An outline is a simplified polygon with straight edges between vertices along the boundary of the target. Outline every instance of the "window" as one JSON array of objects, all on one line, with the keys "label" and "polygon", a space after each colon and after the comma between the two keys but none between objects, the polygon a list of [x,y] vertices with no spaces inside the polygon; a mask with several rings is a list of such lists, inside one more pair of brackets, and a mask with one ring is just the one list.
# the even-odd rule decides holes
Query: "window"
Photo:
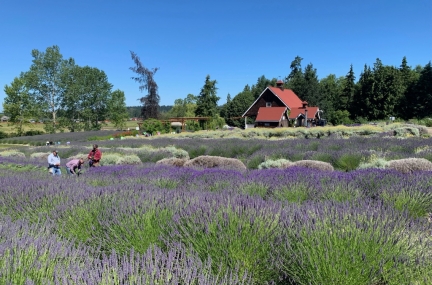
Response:
[{"label": "window", "polygon": [[272,105],[272,103],[270,102],[266,102],[266,107],[271,107]]},{"label": "window", "polygon": [[270,123],[264,123],[265,128],[266,127],[269,127],[270,125]]}]

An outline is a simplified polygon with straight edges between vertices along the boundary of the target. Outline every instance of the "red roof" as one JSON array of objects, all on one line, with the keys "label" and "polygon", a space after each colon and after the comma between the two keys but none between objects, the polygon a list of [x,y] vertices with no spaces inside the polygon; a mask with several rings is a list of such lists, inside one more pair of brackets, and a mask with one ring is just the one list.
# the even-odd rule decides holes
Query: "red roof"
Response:
[{"label": "red roof", "polygon": [[298,107],[302,107],[302,102],[296,94],[290,89],[282,89],[278,87],[273,87],[269,86],[268,88],[278,97],[282,100],[283,103],[291,109],[294,108]]},{"label": "red roof", "polygon": [[258,122],[279,122],[287,109],[286,107],[260,107],[255,121]]},{"label": "red roof", "polygon": [[307,111],[307,119],[313,119],[318,111],[318,107],[308,107],[304,108],[300,107],[301,108],[293,108],[290,110],[289,119],[296,119],[301,113],[304,117],[305,113],[305,108]]}]

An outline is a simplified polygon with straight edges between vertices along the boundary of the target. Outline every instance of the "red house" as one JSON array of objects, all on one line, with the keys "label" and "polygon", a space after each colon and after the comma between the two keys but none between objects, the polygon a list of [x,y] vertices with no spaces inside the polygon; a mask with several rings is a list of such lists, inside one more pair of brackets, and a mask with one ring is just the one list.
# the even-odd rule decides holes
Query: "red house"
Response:
[{"label": "red house", "polygon": [[268,127],[272,128],[277,127],[287,127],[292,126],[296,127],[301,126],[308,126],[316,124],[320,118],[320,111],[318,107],[310,107],[306,101],[302,101],[292,90],[283,88],[283,82],[279,80],[276,87],[267,87],[241,117],[245,118],[250,117],[255,119],[255,127]]}]

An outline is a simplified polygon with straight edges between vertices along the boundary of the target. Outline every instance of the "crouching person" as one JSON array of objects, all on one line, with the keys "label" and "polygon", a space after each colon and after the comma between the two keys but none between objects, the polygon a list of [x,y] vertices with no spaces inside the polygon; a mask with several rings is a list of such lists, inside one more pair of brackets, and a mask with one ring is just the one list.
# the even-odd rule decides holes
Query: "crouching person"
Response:
[{"label": "crouching person", "polygon": [[84,163],[84,159],[80,158],[81,159],[73,159],[67,163],[66,162],[67,173],[70,175],[75,175],[79,176],[81,169],[81,167]]},{"label": "crouching person", "polygon": [[100,166],[100,160],[102,157],[102,152],[98,149],[98,145],[94,143],[93,148],[88,155],[89,163],[89,167],[96,167]]}]

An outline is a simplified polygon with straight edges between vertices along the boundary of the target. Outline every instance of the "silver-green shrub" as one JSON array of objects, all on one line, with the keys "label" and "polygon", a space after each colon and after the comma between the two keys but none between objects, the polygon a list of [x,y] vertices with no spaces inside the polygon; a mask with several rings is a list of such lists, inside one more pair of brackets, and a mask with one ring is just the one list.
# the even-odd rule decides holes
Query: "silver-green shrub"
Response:
[{"label": "silver-green shrub", "polygon": [[137,155],[123,155],[117,160],[116,164],[119,165],[137,165],[142,164],[142,163],[140,159]]},{"label": "silver-green shrub", "polygon": [[403,136],[401,137],[408,136],[416,136],[416,137],[420,136],[420,132],[418,128],[414,127],[400,127],[402,128],[397,128],[393,130],[394,135],[397,136]]},{"label": "silver-green shrub", "polygon": [[118,153],[105,153],[102,158],[101,160],[101,164],[104,165],[116,165],[118,160],[120,160],[120,159],[122,155]]},{"label": "silver-green shrub", "polygon": [[334,169],[332,165],[330,163],[321,161],[313,160],[300,160],[293,163],[293,166],[299,166],[313,169],[325,171],[334,171]]},{"label": "silver-green shrub", "polygon": [[0,152],[0,156],[7,157],[18,157],[25,158],[25,154],[21,152],[20,152],[17,150],[9,149],[11,150],[7,150]]},{"label": "silver-green shrub", "polygon": [[187,159],[181,158],[171,157],[173,158],[165,158],[156,162],[156,164],[168,165],[173,166],[181,167],[186,163]]},{"label": "silver-green shrub", "polygon": [[389,162],[382,158],[378,158],[371,161],[365,162],[360,163],[360,165],[358,166],[358,170],[359,169],[377,168],[384,169],[388,166]]},{"label": "silver-green shrub", "polygon": [[177,148],[173,146],[169,146],[164,148],[164,150],[166,150],[170,152],[173,156],[173,157],[181,159],[189,159],[189,153],[186,151],[182,149]]},{"label": "silver-green shrub", "polygon": [[47,159],[50,153],[38,152],[34,153],[33,152],[30,156],[30,158],[37,159]]},{"label": "silver-green shrub", "polygon": [[293,163],[286,159],[278,159],[276,160],[267,160],[258,165],[258,169],[268,169],[275,168],[284,169],[289,167],[292,166]]}]

